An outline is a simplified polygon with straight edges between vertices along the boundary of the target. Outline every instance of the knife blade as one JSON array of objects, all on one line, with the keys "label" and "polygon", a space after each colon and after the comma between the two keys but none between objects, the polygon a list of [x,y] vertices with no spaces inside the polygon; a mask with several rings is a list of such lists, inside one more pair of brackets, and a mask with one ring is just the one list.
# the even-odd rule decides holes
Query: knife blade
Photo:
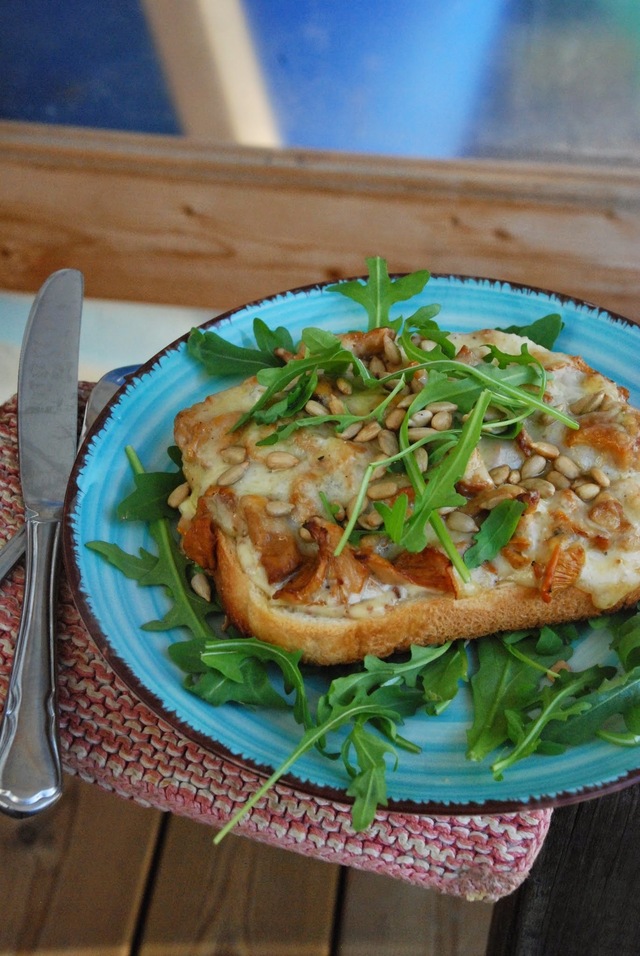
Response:
[{"label": "knife blade", "polygon": [[[105,373],[95,385],[92,390],[86,405],[78,446],[82,444],[83,440],[99,414],[117,391],[140,366],[132,365],[116,368]],[[24,525],[10,537],[0,548],[0,582],[11,571],[24,554],[26,542],[26,533]]]},{"label": "knife blade", "polygon": [[24,336],[18,374],[18,445],[21,480],[25,509],[26,547],[24,604],[0,731],[0,810],[12,816],[29,816],[53,804],[63,792],[56,714],[56,672],[54,618],[61,519],[67,483],[76,453],[78,401],[78,360],[84,277],[75,269],[63,269],[50,276],[39,291],[31,309]]}]

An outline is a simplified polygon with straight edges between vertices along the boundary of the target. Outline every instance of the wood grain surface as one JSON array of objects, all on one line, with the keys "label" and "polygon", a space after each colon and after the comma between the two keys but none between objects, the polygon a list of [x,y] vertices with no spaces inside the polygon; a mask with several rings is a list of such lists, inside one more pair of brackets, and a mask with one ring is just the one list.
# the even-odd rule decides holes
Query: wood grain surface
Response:
[{"label": "wood grain surface", "polygon": [[0,815],[0,955],[5,956],[39,953],[64,953],[75,956],[126,956],[130,954],[151,869],[162,816],[158,811],[145,809],[101,791],[96,787],[65,777],[65,792],[59,803],[48,812],[21,821]]}]

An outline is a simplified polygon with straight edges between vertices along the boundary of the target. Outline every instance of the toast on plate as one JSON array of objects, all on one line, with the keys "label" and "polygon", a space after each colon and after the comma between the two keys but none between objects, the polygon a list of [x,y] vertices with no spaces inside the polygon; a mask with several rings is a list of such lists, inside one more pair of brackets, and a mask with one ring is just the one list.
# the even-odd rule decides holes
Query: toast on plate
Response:
[{"label": "toast on plate", "polygon": [[[254,376],[178,413],[174,430],[189,488],[179,522],[184,551],[211,576],[230,622],[242,632],[302,653],[305,660],[323,665],[360,661],[367,653],[384,657],[415,644],[431,644],[590,617],[640,600],[640,413],[629,404],[626,391],[576,357],[548,350],[522,336],[493,330],[450,334],[447,358],[430,342],[415,340],[409,354],[390,327],[336,337],[341,351],[351,353],[354,362],[316,371],[315,380],[292,376],[275,397]],[[308,352],[281,355],[283,366],[294,370]]]}]

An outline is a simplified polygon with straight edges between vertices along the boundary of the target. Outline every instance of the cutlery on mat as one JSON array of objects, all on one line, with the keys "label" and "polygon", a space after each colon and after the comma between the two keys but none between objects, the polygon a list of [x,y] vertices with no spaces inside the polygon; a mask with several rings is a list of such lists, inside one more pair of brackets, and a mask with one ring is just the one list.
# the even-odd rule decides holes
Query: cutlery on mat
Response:
[{"label": "cutlery on mat", "polygon": [[[85,409],[81,432],[78,445],[81,445],[87,433],[102,410],[127,378],[137,370],[139,366],[133,365],[111,370],[103,375],[93,388],[88,399]],[[11,536],[0,549],[0,582],[8,574],[24,554],[26,542],[26,531],[24,526]]]},{"label": "cutlery on mat", "polygon": [[65,492],[77,448],[78,360],[83,291],[83,274],[67,268],[51,275],[38,293],[31,310],[24,337],[18,374],[18,435],[21,482],[25,506],[26,544],[26,576],[22,616],[0,732],[0,811],[19,817],[34,814],[54,803],[63,792],[56,715],[56,678],[54,616],[61,517]]}]

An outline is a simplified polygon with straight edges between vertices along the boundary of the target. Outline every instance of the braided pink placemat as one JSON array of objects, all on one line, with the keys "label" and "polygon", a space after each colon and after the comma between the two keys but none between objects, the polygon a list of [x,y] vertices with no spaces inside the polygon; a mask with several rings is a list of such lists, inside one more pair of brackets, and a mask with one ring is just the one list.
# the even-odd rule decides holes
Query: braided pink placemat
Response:
[{"label": "braided pink placemat", "polygon": [[[142,805],[176,813],[216,827],[222,826],[262,781],[253,771],[241,768],[190,741],[157,716],[128,689],[105,662],[80,619],[63,573],[58,614],[60,735],[64,770]],[[551,819],[551,810],[492,815],[430,816],[380,812],[367,832],[358,834],[351,828],[349,808],[281,785],[274,788],[238,826],[236,833],[331,862],[378,872],[451,895],[492,902],[514,891],[526,877],[544,841]],[[0,543],[24,522],[17,462],[16,399],[0,406]],[[21,565],[0,585],[0,705],[4,702],[20,616],[24,579]],[[83,404],[90,386],[81,383],[80,394]]]}]

